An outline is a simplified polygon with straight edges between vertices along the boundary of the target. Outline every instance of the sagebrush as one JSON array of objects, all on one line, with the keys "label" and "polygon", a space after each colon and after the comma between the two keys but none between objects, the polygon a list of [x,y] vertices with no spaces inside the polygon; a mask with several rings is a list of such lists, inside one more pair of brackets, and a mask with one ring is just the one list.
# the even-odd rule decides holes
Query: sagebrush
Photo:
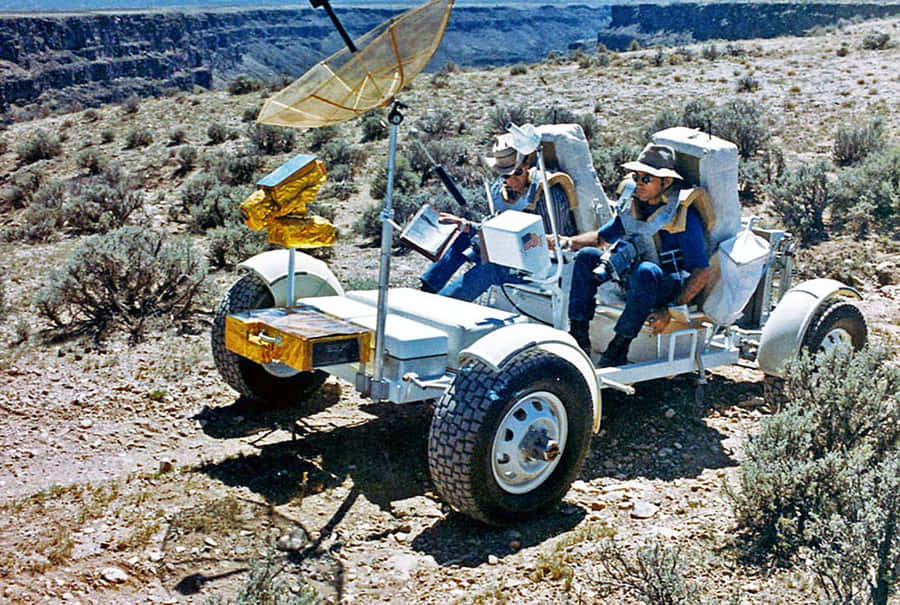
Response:
[{"label": "sagebrush", "polygon": [[851,496],[858,488],[861,473],[869,472],[889,456],[896,455],[900,437],[900,369],[886,362],[884,352],[869,350],[855,352],[847,348],[837,347],[813,357],[805,353],[788,365],[780,411],[761,421],[759,433],[748,441],[745,460],[741,465],[738,487],[728,489],[738,524],[751,551],[772,553],[782,560],[790,560],[800,546],[814,545],[820,541],[812,527],[815,521],[852,508]]},{"label": "sagebrush", "polygon": [[46,319],[57,329],[67,333],[90,333],[97,339],[113,329],[121,329],[128,333],[133,343],[143,339],[148,322],[155,320],[170,322],[185,318],[194,311],[194,304],[206,276],[204,265],[187,240],[169,240],[165,235],[140,227],[125,227],[101,236],[93,236],[80,244],[62,268],[51,273],[44,288],[38,291],[35,301],[39,315]]}]

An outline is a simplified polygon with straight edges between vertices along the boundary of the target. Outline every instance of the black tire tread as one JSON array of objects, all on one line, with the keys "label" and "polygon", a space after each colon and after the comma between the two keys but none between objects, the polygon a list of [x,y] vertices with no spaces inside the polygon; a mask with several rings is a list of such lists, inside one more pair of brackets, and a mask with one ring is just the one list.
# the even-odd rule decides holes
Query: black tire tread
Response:
[{"label": "black tire tread", "polygon": [[817,352],[826,334],[833,326],[842,321],[855,323],[861,328],[860,333],[854,339],[854,348],[859,349],[863,347],[867,341],[868,331],[867,323],[863,314],[855,304],[845,299],[836,299],[820,307],[811,321],[804,335],[802,347],[813,353]]},{"label": "black tire tread", "polygon": [[[476,458],[476,441],[492,406],[506,403],[496,395],[503,392],[513,378],[510,372],[495,373],[491,368],[479,361],[471,361],[461,369],[451,389],[437,403],[429,432],[428,449],[428,462],[432,481],[443,500],[456,510],[487,524],[502,525],[509,522],[478,502],[472,471],[479,462]],[[550,355],[542,351],[530,350],[513,360],[507,368],[515,367],[515,375],[533,375]],[[588,449],[590,439],[588,435],[573,467],[564,480],[561,497],[579,473]],[[578,378],[587,398],[589,392],[582,378]]]}]

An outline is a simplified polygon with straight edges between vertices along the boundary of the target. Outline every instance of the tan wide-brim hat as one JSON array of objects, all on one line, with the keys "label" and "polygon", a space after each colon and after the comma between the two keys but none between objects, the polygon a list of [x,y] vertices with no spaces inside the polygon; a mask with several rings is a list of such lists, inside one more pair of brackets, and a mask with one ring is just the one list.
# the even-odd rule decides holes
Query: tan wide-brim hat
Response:
[{"label": "tan wide-brim hat", "polygon": [[629,170],[647,173],[660,178],[671,177],[676,179],[683,180],[683,177],[674,170],[675,164],[675,152],[673,148],[663,145],[648,144],[641,152],[636,161],[632,161],[622,164],[622,167]]},{"label": "tan wide-brim hat", "polygon": [[498,176],[506,176],[512,174],[523,162],[524,156],[517,151],[512,147],[509,135],[500,135],[494,144],[491,153],[483,158],[485,162]]}]

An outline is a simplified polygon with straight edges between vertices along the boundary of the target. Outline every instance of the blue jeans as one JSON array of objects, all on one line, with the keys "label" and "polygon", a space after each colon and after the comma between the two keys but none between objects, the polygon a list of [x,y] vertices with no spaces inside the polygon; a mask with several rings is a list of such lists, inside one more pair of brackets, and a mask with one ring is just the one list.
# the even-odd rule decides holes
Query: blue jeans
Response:
[{"label": "blue jeans", "polygon": [[[505,283],[523,283],[524,280],[512,272],[509,268],[488,262],[482,262],[478,247],[472,245],[472,231],[468,233],[460,233],[449,249],[422,274],[420,279],[427,288],[441,295],[470,302],[476,299],[493,285],[499,285]],[[447,283],[456,271],[466,262],[475,263],[460,276],[451,282]]]},{"label": "blue jeans", "polygon": [[[626,291],[626,302],[624,310],[615,327],[615,332],[625,338],[633,338],[637,336],[642,326],[653,309],[666,305],[674,300],[682,290],[683,282],[678,274],[665,272],[655,263],[642,261],[631,273]],[[575,257],[569,303],[569,321],[591,321],[595,311],[595,298],[598,285],[593,275],[593,270],[600,262],[603,250],[591,247],[580,250]]]}]

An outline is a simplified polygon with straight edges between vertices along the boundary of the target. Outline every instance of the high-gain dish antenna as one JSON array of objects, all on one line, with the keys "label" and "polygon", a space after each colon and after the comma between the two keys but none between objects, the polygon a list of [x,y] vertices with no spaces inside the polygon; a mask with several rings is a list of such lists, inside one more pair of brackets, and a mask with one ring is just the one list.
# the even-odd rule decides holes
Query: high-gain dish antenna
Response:
[{"label": "high-gain dish antenna", "polygon": [[338,124],[352,119],[373,108],[385,105],[426,66],[439,46],[451,12],[453,0],[433,0],[389,20],[352,42],[325,0],[310,0],[313,6],[325,6],[345,41],[346,46],[311,68],[301,77],[265,102],[257,120],[261,124],[302,128],[312,128]]},{"label": "high-gain dish antenna", "polygon": [[[397,133],[403,118],[401,111],[405,106],[394,98],[429,62],[440,44],[455,0],[433,0],[391,19],[352,41],[326,0],[309,0],[314,8],[324,7],[344,40],[346,46],[311,68],[300,78],[266,101],[256,121],[268,125],[301,128],[315,128],[339,124],[357,117],[371,109],[394,104],[387,117],[390,125],[387,186],[384,207],[381,213],[382,226],[379,288],[376,327],[375,365],[370,384],[363,390],[376,400],[388,398],[387,384],[383,379],[383,367],[390,259],[394,228],[392,202]],[[290,248],[288,275],[293,275],[294,251]],[[289,304],[293,305],[293,280],[289,278]]]}]

